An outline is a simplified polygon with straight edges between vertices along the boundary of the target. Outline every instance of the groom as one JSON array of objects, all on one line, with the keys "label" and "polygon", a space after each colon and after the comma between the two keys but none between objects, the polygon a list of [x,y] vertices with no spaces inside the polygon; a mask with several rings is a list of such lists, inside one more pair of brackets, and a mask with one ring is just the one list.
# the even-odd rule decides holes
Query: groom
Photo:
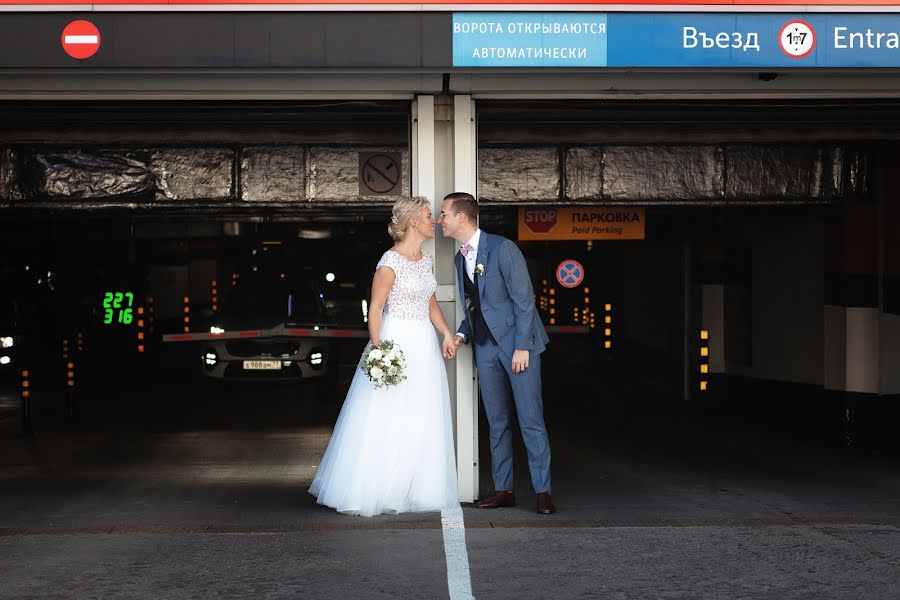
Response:
[{"label": "groom", "polygon": [[[512,409],[513,403],[527,450],[532,483],[537,496],[537,512],[550,515],[556,511],[551,496],[549,440],[544,422],[541,392],[540,356],[549,340],[535,308],[532,286],[523,255],[515,243],[503,237],[486,233],[478,228],[478,204],[472,194],[457,192],[444,197],[439,219],[444,235],[460,242],[462,246],[455,262],[461,301],[466,308],[466,317],[458,329],[455,345],[472,342],[482,398],[489,424],[493,474],[495,493],[476,504],[483,509],[514,506],[512,463]],[[448,341],[444,353],[456,348]]]}]

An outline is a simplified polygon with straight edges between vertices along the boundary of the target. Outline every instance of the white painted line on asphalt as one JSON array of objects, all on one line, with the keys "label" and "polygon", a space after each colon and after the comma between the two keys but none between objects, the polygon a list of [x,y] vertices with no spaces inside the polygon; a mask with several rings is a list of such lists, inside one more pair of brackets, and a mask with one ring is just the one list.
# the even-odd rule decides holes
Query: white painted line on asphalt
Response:
[{"label": "white painted line on asphalt", "polygon": [[446,559],[449,595],[451,600],[473,600],[469,563],[465,537],[465,528],[461,506],[457,505],[441,510],[441,516],[445,555]]}]

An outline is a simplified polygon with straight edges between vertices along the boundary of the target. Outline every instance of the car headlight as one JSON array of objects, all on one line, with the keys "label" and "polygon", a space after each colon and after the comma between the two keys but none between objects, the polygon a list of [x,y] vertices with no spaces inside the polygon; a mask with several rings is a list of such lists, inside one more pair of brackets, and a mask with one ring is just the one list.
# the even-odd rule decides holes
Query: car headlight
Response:
[{"label": "car headlight", "polygon": [[215,352],[209,351],[204,356],[204,361],[207,366],[215,366],[218,358]]},{"label": "car headlight", "polygon": [[317,366],[322,365],[323,361],[323,353],[319,350],[314,350],[309,357],[309,361],[311,365]]},{"label": "car headlight", "polygon": [[225,330],[222,328],[214,325],[210,327],[210,333],[213,334],[224,334]]},{"label": "car headlight", "polygon": [[8,336],[0,337],[0,348],[9,348],[13,347],[14,343],[13,337]]},{"label": "car headlight", "polygon": [[7,365],[11,363],[11,357],[7,356],[0,356],[0,365]]}]

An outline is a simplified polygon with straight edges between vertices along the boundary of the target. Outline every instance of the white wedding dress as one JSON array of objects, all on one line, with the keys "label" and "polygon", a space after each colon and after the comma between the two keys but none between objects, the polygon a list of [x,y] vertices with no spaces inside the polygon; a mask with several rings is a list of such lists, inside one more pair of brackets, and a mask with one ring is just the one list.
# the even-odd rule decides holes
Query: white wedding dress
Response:
[{"label": "white wedding dress", "polygon": [[357,369],[327,447],[309,491],[322,504],[347,514],[367,516],[389,513],[435,511],[458,503],[456,471],[448,383],[440,344],[429,317],[429,301],[436,289],[432,257],[426,253],[420,261],[411,261],[389,249],[377,264],[395,270],[396,277],[384,309],[380,339],[396,342],[405,354],[407,379],[396,385],[376,389],[364,373]]}]

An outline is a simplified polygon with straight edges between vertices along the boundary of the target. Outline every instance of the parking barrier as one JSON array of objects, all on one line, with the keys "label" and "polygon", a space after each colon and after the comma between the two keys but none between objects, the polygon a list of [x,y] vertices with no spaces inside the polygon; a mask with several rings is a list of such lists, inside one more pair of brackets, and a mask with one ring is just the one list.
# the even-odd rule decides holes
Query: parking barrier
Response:
[{"label": "parking barrier", "polygon": [[179,334],[163,334],[162,339],[163,343],[177,342],[206,341],[216,339],[240,339],[264,337],[292,337],[362,339],[370,337],[367,329],[332,329],[316,326],[305,328],[279,326],[268,330],[251,330],[229,331],[222,333],[215,333],[199,332]]}]

